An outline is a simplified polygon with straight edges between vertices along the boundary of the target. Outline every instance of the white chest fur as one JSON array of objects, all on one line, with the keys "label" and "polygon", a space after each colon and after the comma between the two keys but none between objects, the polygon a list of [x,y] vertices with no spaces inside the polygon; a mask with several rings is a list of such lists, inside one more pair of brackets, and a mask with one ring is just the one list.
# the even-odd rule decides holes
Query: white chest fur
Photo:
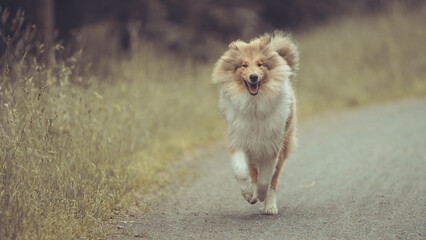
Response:
[{"label": "white chest fur", "polygon": [[292,98],[292,94],[285,81],[282,91],[272,98],[261,94],[255,96],[247,95],[246,97],[237,99],[222,92],[220,103],[222,111],[228,125],[228,131],[231,148],[235,150],[242,150],[249,156],[251,161],[261,161],[265,159],[270,159],[276,156],[281,147],[283,141],[286,121],[289,115]]}]

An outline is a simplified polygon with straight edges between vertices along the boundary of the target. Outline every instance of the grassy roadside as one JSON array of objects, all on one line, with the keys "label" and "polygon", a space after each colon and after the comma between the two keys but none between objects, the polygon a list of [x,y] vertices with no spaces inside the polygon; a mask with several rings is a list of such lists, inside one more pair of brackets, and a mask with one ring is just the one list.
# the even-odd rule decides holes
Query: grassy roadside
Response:
[{"label": "grassy roadside", "polygon": [[396,99],[409,96],[417,96],[426,94],[426,61],[425,57],[426,49],[422,46],[426,35],[426,31],[420,24],[426,20],[426,6],[411,12],[405,12],[396,6],[389,11],[378,15],[338,19],[330,23],[307,32],[299,33],[296,37],[299,42],[301,53],[301,68],[298,78],[297,86],[300,109],[299,114],[306,116],[329,109],[341,108]]},{"label": "grassy roadside", "polygon": [[[124,207],[134,199],[134,192],[148,193],[182,176],[170,168],[174,157],[197,145],[210,143],[223,138],[224,126],[217,108],[217,89],[209,83],[212,64],[201,64],[181,59],[166,52],[155,51],[150,46],[146,46],[130,58],[120,63],[111,61],[111,75],[104,79],[98,76],[80,78],[70,74],[76,71],[74,63],[79,60],[78,54],[73,58],[59,62],[55,68],[47,68],[22,51],[19,58],[5,59],[2,65],[0,84],[0,217],[0,239],[92,239],[104,236],[108,230],[104,223],[115,209]],[[296,82],[300,116],[305,117],[330,108],[340,108],[403,97],[426,94],[426,64],[424,42],[426,35],[423,24],[426,20],[426,7],[406,13],[397,9],[381,15],[354,18],[333,22],[307,32],[294,34],[301,51],[301,69]],[[22,41],[31,40],[29,35],[24,35]]]}]

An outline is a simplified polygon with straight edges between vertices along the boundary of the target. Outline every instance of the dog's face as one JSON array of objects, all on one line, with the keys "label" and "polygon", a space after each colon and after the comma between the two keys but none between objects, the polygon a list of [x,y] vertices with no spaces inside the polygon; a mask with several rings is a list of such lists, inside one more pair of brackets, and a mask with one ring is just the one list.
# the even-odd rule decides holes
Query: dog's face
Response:
[{"label": "dog's face", "polygon": [[272,49],[271,42],[271,38],[268,36],[255,39],[248,43],[238,40],[229,44],[229,48],[217,63],[213,73],[213,82],[221,83],[226,92],[230,92],[234,95],[248,96],[248,92],[251,96],[255,96],[259,94],[271,94],[267,92],[271,89],[276,89],[277,80],[280,81],[284,78],[282,76],[273,78],[278,74],[280,66],[288,67],[286,62],[279,56],[277,52]]},{"label": "dog's face", "polygon": [[240,58],[236,66],[235,73],[236,81],[243,82],[247,89],[251,95],[257,95],[259,91],[261,83],[267,79],[268,73],[268,65],[265,64],[265,57],[257,51],[250,51],[253,49],[247,48],[246,51],[240,53]]},{"label": "dog's face", "polygon": [[238,83],[245,86],[248,92],[253,96],[257,95],[262,84],[267,82],[269,69],[273,56],[271,56],[273,52],[269,45],[271,40],[270,37],[265,37],[249,43],[238,41],[233,42],[229,45],[230,51],[232,55],[234,67],[234,80]]}]

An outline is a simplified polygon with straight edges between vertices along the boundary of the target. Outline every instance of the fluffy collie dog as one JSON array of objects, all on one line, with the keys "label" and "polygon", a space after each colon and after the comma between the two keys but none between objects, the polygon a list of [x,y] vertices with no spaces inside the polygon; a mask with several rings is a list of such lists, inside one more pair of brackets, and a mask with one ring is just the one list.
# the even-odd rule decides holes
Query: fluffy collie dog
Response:
[{"label": "fluffy collie dog", "polygon": [[220,109],[227,123],[232,165],[235,177],[241,186],[241,192],[243,196],[249,203],[264,202],[264,211],[268,214],[277,214],[276,197],[276,189],[281,169],[283,164],[295,142],[296,114],[296,108],[295,97],[291,82],[295,75],[298,65],[298,53],[297,48],[288,35],[280,31],[275,31],[272,35],[266,34],[254,39],[247,43],[241,40],[237,40],[229,44],[229,48],[217,62],[212,73],[212,81],[220,86]]}]

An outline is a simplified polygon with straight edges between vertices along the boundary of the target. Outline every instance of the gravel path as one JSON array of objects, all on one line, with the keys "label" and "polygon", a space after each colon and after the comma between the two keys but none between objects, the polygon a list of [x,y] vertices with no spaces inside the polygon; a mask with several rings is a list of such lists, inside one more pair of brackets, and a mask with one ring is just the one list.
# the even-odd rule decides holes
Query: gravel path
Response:
[{"label": "gravel path", "polygon": [[174,193],[162,198],[153,208],[153,212],[137,214],[120,232],[112,235],[108,239],[366,239],[426,239],[426,99],[416,99],[355,109],[323,115],[299,124],[299,149],[285,164],[277,192],[278,215],[273,216],[261,214],[259,202],[252,206],[245,201],[239,192],[239,187],[232,175],[229,162],[229,156],[224,146],[211,149],[197,159],[194,168],[199,174],[191,179]]}]

